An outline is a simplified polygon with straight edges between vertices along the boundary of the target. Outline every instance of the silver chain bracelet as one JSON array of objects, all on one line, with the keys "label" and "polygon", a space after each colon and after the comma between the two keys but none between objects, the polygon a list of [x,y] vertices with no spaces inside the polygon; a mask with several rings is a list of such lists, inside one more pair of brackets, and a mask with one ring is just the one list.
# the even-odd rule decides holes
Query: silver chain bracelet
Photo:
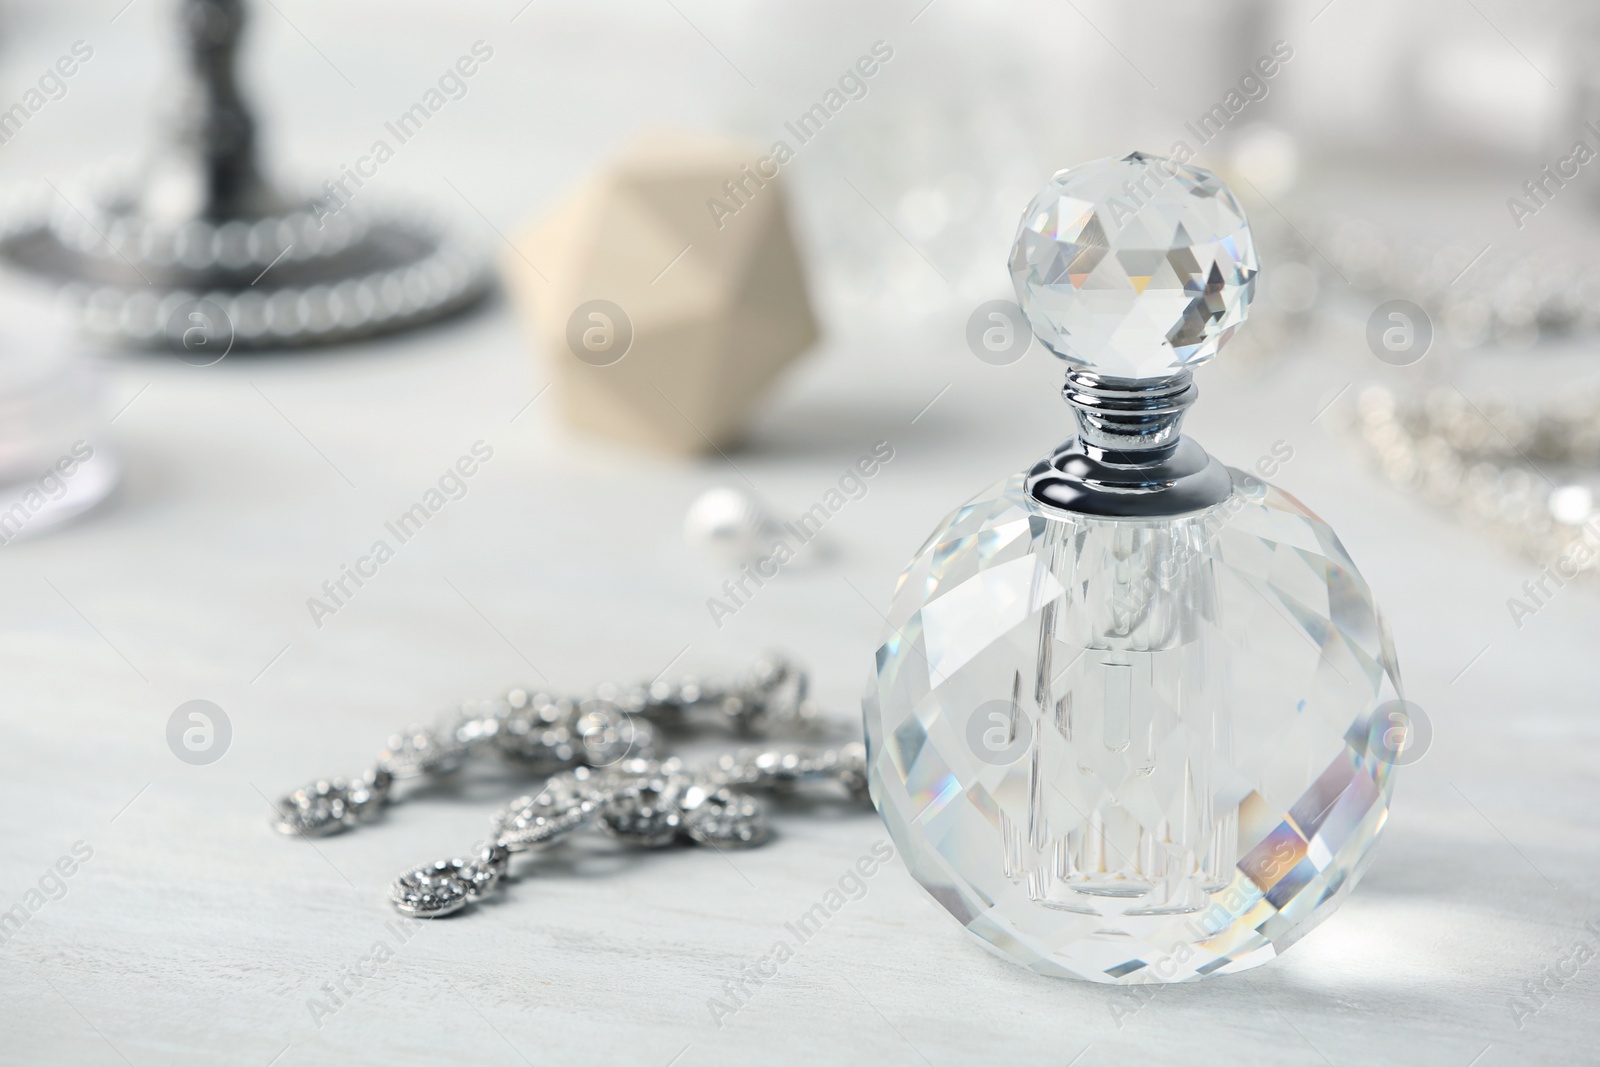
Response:
[{"label": "silver chain bracelet", "polygon": [[816,737],[821,731],[804,671],[785,657],[768,654],[730,684],[687,677],[671,684],[658,680],[629,687],[601,686],[587,699],[517,688],[497,700],[465,703],[431,726],[414,726],[390,738],[373,767],[355,779],[320,779],[278,800],[273,826],[284,834],[309,838],[342,832],[371,821],[393,801],[396,781],[447,776],[477,755],[491,752],[546,781],[540,793],[519,797],[493,816],[491,840],[473,857],[442,860],[409,870],[391,886],[390,900],[401,913],[425,919],[449,915],[482,898],[498,884],[515,853],[547,849],[586,825],[638,847],[660,848],[682,840],[721,849],[761,845],[768,833],[763,805],[749,790],[789,791],[805,783],[834,783],[854,800],[866,800],[866,753],[860,741],[837,746],[744,747],[695,769],[658,751],[663,734],[689,734],[712,726],[748,737]]}]

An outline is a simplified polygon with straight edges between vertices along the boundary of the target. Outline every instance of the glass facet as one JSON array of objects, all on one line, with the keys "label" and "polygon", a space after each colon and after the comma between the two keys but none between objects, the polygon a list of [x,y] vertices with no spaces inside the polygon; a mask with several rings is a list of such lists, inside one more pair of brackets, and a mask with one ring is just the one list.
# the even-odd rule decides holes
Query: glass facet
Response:
[{"label": "glass facet", "polygon": [[1233,496],[1202,512],[1161,519],[1103,519],[1064,512],[1033,501],[1017,474],[957,510],[902,573],[865,704],[871,793],[913,874],[941,906],[1001,955],[1041,972],[1109,983],[1181,981],[1247,969],[1275,957],[1327,915],[1360,875],[1385,822],[1393,782],[1376,709],[1399,696],[1399,676],[1386,629],[1365,582],[1328,526],[1282,491],[1233,470]]},{"label": "glass facet", "polygon": [[1009,264],[1019,303],[1041,341],[1071,364],[1106,377],[1129,379],[1157,377],[1196,366],[1212,357],[1244,319],[1259,268],[1256,252],[1242,208],[1226,185],[1209,171],[1160,157],[1134,153],[1124,158],[1101,160],[1058,172],[1024,212]]}]

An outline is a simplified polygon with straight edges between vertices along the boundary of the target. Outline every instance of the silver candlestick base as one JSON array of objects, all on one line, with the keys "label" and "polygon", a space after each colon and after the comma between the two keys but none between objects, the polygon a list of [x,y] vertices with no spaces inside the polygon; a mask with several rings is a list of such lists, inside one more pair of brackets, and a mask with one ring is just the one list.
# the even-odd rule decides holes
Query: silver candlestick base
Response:
[{"label": "silver candlestick base", "polygon": [[327,343],[410,327],[463,308],[485,292],[488,276],[484,256],[430,212],[343,203],[335,213],[316,198],[283,196],[262,178],[256,160],[253,116],[236,88],[235,59],[243,19],[242,0],[183,0],[180,10],[190,68],[164,150],[137,174],[92,177],[67,191],[52,187],[49,200],[13,202],[0,222],[0,263],[57,284],[89,333],[108,342],[138,346],[172,345],[209,356],[236,347],[269,347]]}]

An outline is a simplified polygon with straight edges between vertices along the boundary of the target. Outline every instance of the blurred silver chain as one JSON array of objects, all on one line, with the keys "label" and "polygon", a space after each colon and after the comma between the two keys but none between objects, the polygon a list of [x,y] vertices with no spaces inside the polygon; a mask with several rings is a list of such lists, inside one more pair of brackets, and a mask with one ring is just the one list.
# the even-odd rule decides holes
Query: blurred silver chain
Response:
[{"label": "blurred silver chain", "polygon": [[1443,336],[1456,348],[1469,349],[1492,345],[1523,349],[1542,336],[1583,335],[1600,331],[1600,269],[1585,260],[1546,246],[1522,252],[1402,235],[1371,221],[1335,216],[1311,227],[1313,246],[1328,259],[1308,255],[1307,262],[1314,267],[1338,264],[1338,275],[1359,292],[1409,298],[1425,308]]},{"label": "blurred silver chain", "polygon": [[497,700],[463,703],[432,726],[414,726],[390,738],[372,767],[357,778],[320,779],[278,800],[273,826],[284,834],[309,838],[337,833],[370,821],[391,802],[396,781],[449,775],[477,754],[493,752],[536,776],[548,776],[542,792],[517,798],[493,817],[491,841],[473,859],[453,858],[414,868],[394,882],[389,898],[402,913],[417,917],[446,916],[481,898],[498,883],[514,853],[546,848],[586,825],[640,847],[662,847],[681,839],[718,848],[757,846],[768,836],[763,806],[747,789],[788,790],[807,782],[833,783],[855,800],[866,799],[866,762],[864,745],[741,748],[695,769],[658,752],[660,735],[708,728],[750,737],[815,737],[820,731],[804,671],[786,658],[769,654],[729,684],[689,677],[669,683],[658,680],[628,687],[602,686],[586,699],[517,688]]},{"label": "blurred silver chain", "polygon": [[1600,573],[1600,552],[1592,551],[1600,537],[1600,521],[1593,492],[1587,485],[1550,479],[1539,467],[1544,462],[1561,469],[1583,468],[1600,472],[1600,414],[1592,403],[1559,409],[1527,410],[1503,403],[1476,406],[1455,389],[1440,389],[1416,401],[1401,402],[1386,388],[1371,386],[1360,395],[1357,427],[1384,472],[1396,482],[1494,529],[1537,561],[1554,566],[1559,561],[1566,578]]}]

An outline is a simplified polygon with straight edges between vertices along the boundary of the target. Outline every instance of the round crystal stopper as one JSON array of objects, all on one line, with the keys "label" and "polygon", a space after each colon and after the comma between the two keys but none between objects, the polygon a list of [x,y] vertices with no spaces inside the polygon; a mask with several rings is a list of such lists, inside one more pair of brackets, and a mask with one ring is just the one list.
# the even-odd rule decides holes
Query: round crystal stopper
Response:
[{"label": "round crystal stopper", "polygon": [[1137,152],[1124,157],[1099,160],[1058,172],[1024,212],[1010,258],[1010,270],[1019,302],[1036,335],[1057,355],[1082,369],[1107,377],[1129,379],[1160,378],[1193,367],[1212,357],[1246,316],[1258,270],[1256,250],[1242,208],[1226,184],[1208,170]]}]

